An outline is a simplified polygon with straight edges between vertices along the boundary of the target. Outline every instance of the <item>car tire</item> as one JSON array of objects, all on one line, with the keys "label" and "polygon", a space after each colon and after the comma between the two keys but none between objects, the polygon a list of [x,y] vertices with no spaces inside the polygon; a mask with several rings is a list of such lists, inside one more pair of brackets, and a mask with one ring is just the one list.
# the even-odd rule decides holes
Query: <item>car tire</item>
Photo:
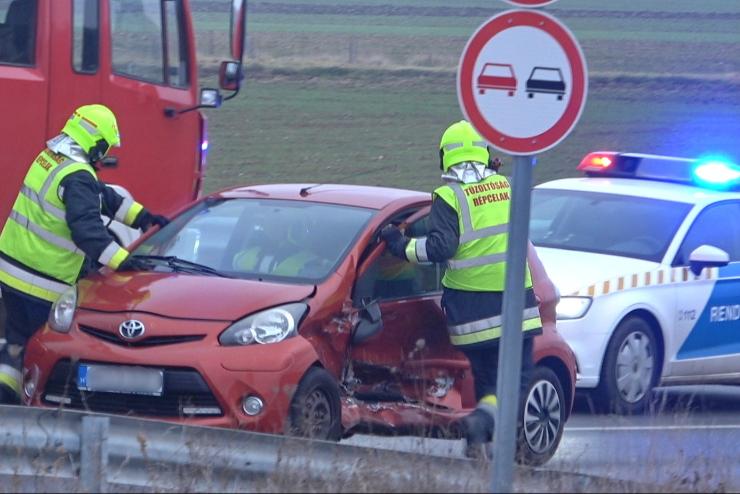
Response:
[{"label": "car tire", "polygon": [[651,399],[652,391],[657,382],[660,370],[659,364],[657,340],[653,329],[647,321],[637,316],[630,316],[621,321],[613,334],[605,354],[599,386],[596,390],[594,404],[599,411],[629,415],[644,413]]},{"label": "car tire", "polygon": [[342,435],[341,416],[341,405],[338,385],[335,379],[328,371],[318,367],[312,367],[306,373],[301,380],[292,399],[289,412],[289,434],[296,436],[324,440],[339,441]]},{"label": "car tire", "polygon": [[565,395],[559,379],[552,369],[542,366],[537,366],[533,371],[531,380],[523,399],[520,409],[520,416],[517,443],[517,462],[524,465],[537,466],[544,464],[555,454],[562,437],[567,415]]}]

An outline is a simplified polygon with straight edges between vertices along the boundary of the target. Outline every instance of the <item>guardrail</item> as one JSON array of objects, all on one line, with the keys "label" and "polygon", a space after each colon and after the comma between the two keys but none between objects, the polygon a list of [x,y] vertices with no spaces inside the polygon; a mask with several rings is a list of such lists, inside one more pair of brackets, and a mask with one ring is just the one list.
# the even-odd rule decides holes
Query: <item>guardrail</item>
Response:
[{"label": "guardrail", "polygon": [[[0,491],[27,491],[105,492],[110,491],[249,492],[489,492],[491,478],[488,464],[464,459],[394,451],[219,428],[190,426],[168,422],[60,409],[35,408],[5,405],[0,410]],[[548,469],[517,467],[514,489],[522,492],[569,491],[654,492],[654,488],[633,483]]]},{"label": "guardrail", "polygon": [[439,491],[484,491],[488,479],[479,465],[464,459],[437,457],[233,430],[192,426],[150,420],[66,410],[5,406],[0,407],[0,475],[54,477],[78,483],[78,490],[100,492],[125,486],[184,491],[305,490],[385,490],[404,490],[404,486],[413,486],[414,490]]}]

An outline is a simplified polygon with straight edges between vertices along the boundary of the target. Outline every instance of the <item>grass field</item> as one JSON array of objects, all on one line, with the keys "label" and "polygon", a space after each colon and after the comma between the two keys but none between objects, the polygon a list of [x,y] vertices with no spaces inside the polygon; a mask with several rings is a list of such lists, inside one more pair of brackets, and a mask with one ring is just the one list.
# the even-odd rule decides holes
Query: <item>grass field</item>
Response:
[{"label": "grass field", "polygon": [[[429,190],[438,184],[437,145],[442,129],[462,116],[457,101],[454,78],[458,59],[468,37],[489,16],[510,6],[495,0],[333,0],[267,1],[250,4],[248,73],[244,92],[218,110],[208,110],[211,134],[210,166],[205,187],[207,191],[238,183],[279,181],[334,182],[378,184]],[[589,98],[583,116],[573,133],[556,148],[539,156],[534,182],[574,175],[577,162],[589,150],[610,149],[692,156],[710,152],[740,156],[740,0],[705,0],[700,4],[687,0],[562,0],[545,9],[568,25],[580,41],[590,68]],[[221,14],[208,11],[213,4],[206,0],[194,1],[202,58],[222,57],[224,35],[214,30]]]}]

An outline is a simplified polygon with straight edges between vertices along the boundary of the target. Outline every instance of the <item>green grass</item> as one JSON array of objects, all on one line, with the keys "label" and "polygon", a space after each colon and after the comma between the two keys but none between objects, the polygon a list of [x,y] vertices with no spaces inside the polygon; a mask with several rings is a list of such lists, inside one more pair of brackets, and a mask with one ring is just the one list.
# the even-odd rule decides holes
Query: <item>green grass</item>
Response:
[{"label": "green grass", "polygon": [[[211,136],[210,165],[205,187],[209,191],[238,183],[282,181],[359,183],[431,190],[439,183],[437,148],[439,136],[445,127],[462,116],[459,108],[452,78],[442,75],[424,77],[407,73],[395,77],[388,73],[381,81],[378,73],[346,69],[303,71],[259,71],[252,78],[238,98],[209,113]],[[740,158],[740,118],[740,98],[714,101],[703,93],[717,90],[665,81],[641,84],[616,79],[610,83],[601,81],[591,93],[581,120],[571,135],[555,148],[539,156],[534,183],[577,174],[575,168],[582,156],[591,151],[607,149],[687,156],[696,156],[706,151],[721,151]],[[511,173],[510,157],[504,157],[506,172]]]},{"label": "green grass", "polygon": [[[305,0],[261,0],[248,19],[249,47],[247,84],[244,93],[218,110],[209,110],[212,145],[206,191],[237,183],[283,181],[367,183],[430,190],[438,184],[437,145],[440,133],[449,123],[462,117],[455,92],[454,75],[465,42],[490,13],[507,9],[510,5],[498,0]],[[725,152],[740,158],[740,20],[740,0],[561,0],[544,10],[557,16],[575,33],[586,55],[591,81],[589,100],[580,123],[566,140],[540,157],[535,173],[535,183],[575,174],[575,166],[584,154],[597,148],[694,156],[710,150]],[[200,49],[202,58],[221,58],[225,50],[224,15],[196,10],[196,25],[203,36]],[[279,5],[353,6],[356,13],[369,12],[374,15],[337,15],[335,10],[328,13],[279,13]],[[448,7],[432,15],[378,15],[367,6],[430,8]],[[453,8],[480,8],[446,17]]]}]

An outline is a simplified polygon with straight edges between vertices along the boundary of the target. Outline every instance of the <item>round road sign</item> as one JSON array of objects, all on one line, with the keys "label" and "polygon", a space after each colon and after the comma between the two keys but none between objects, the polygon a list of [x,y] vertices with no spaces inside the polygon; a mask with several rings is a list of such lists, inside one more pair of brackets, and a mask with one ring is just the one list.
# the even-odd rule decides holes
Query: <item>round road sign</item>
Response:
[{"label": "round road sign", "polygon": [[461,57],[457,77],[457,90],[460,106],[467,119],[490,144],[504,152],[516,155],[532,155],[552,148],[568,135],[579,119],[585,104],[587,92],[587,67],[581,48],[570,31],[551,16],[535,10],[511,10],[494,16],[481,26],[469,40]]},{"label": "round road sign", "polygon": [[505,2],[521,7],[541,7],[553,3],[558,0],[504,0]]}]

